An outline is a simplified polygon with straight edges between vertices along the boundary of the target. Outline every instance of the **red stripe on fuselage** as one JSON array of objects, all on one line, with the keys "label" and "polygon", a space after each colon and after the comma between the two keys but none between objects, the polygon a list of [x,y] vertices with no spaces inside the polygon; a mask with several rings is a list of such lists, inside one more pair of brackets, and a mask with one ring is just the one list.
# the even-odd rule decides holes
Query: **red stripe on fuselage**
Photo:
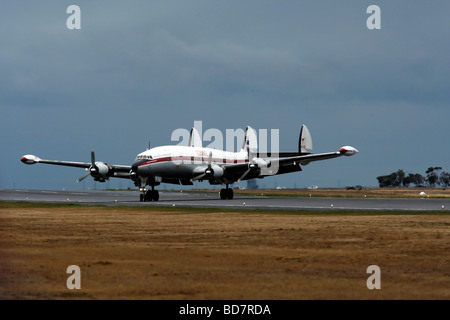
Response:
[{"label": "red stripe on fuselage", "polygon": [[[148,165],[153,164],[165,162],[175,161],[179,162],[180,161],[189,161],[189,163],[197,162],[201,162],[207,164],[209,160],[208,157],[199,157],[181,156],[178,156],[174,157],[164,157],[156,159],[153,159],[146,161],[139,165],[140,166]],[[217,158],[213,158],[211,159],[212,163],[221,164],[241,164],[246,163],[249,161],[246,159],[235,159]]]}]

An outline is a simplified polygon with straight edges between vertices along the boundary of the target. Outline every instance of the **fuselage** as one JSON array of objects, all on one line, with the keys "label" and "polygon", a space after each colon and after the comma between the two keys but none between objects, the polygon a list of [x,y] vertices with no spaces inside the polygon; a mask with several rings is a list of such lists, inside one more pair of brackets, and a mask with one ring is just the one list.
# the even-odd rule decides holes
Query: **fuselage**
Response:
[{"label": "fuselage", "polygon": [[230,152],[207,148],[203,148],[184,146],[162,146],[147,150],[137,155],[132,169],[140,176],[151,176],[156,177],[161,176],[173,178],[186,179],[191,178],[199,174],[204,172],[208,165],[215,166],[226,164],[240,164],[248,162],[248,154],[244,149],[239,152]]}]

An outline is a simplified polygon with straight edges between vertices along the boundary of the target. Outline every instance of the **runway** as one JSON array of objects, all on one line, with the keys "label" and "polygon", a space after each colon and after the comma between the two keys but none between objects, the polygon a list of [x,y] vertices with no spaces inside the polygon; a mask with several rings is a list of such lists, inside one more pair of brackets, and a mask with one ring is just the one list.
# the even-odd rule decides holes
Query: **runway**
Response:
[{"label": "runway", "polygon": [[183,192],[159,191],[160,197],[159,202],[139,202],[139,191],[102,191],[98,190],[82,191],[31,190],[0,190],[0,201],[16,201],[44,203],[66,203],[88,205],[117,206],[161,206],[172,207],[176,206],[185,207],[209,208],[245,209],[305,210],[345,210],[368,211],[408,211],[419,212],[433,211],[450,212],[450,199],[422,198],[359,198],[309,197],[273,197],[236,194],[233,200],[220,200],[218,193]]}]

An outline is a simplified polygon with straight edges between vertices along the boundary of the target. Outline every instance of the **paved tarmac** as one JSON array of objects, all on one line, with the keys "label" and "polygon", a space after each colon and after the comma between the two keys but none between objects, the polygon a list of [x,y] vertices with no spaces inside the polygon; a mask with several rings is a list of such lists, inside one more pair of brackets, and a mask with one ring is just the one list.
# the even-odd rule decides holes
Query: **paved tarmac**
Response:
[{"label": "paved tarmac", "polygon": [[139,202],[139,191],[102,191],[98,190],[82,191],[31,190],[0,190],[0,201],[25,201],[47,203],[70,203],[90,205],[121,206],[173,206],[206,208],[253,209],[266,209],[289,210],[303,209],[308,210],[334,210],[405,211],[439,211],[450,212],[450,199],[419,198],[415,199],[405,198],[355,198],[299,197],[272,197],[234,194],[234,200],[221,200],[218,193],[175,192],[159,191],[160,197],[159,202]]}]

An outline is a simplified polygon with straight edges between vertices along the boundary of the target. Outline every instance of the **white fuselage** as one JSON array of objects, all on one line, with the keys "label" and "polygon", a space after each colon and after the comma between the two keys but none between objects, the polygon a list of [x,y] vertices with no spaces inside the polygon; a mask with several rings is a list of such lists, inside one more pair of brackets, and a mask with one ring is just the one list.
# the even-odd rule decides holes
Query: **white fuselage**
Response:
[{"label": "white fuselage", "polygon": [[244,149],[239,152],[230,152],[206,148],[183,146],[162,146],[147,150],[137,155],[135,164],[138,166],[138,174],[141,176],[151,176],[156,177],[160,176],[184,179],[193,177],[204,172],[207,167],[209,162],[213,168],[225,164],[242,164],[248,162],[248,154]]}]

